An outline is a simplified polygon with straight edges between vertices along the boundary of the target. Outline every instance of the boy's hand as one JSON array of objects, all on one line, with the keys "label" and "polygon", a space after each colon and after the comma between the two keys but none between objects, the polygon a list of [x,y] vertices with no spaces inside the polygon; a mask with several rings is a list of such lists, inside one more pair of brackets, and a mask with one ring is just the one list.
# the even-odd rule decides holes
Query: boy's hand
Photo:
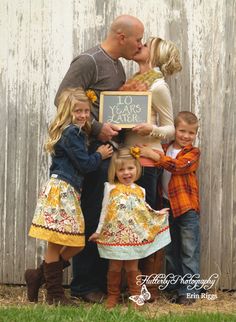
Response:
[{"label": "boy's hand", "polygon": [[113,150],[112,146],[108,144],[107,145],[103,145],[99,146],[97,150],[95,151],[98,152],[101,154],[102,158],[102,160],[106,159],[112,156]]},{"label": "boy's hand", "polygon": [[157,153],[150,148],[151,147],[144,146],[140,146],[140,156],[141,156],[151,159],[155,161],[159,161],[161,156],[159,155],[161,154]]},{"label": "boy's hand", "polygon": [[88,241],[90,241],[97,242],[95,241],[99,238],[99,234],[98,233],[94,233],[89,237]]}]

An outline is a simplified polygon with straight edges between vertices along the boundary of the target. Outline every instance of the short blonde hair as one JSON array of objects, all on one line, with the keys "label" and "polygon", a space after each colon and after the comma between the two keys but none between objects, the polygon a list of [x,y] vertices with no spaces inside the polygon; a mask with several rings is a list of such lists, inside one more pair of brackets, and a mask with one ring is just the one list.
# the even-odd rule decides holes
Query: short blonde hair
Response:
[{"label": "short blonde hair", "polygon": [[190,125],[196,125],[196,129],[198,129],[198,120],[197,116],[193,113],[189,111],[182,111],[178,113],[174,121],[174,124],[176,128],[182,120],[183,121]]},{"label": "short blonde hair", "polygon": [[172,75],[173,74],[182,70],[182,66],[180,60],[180,54],[178,49],[174,43],[172,41],[168,40],[164,40],[160,38],[156,37],[151,37],[148,42],[150,50],[150,63],[152,68],[155,67],[159,67],[164,76]]},{"label": "short blonde hair", "polygon": [[117,176],[116,175],[116,171],[120,168],[121,168],[123,164],[127,161],[134,161],[137,171],[137,174],[135,180],[136,181],[140,178],[141,174],[141,170],[142,170],[139,160],[133,156],[130,152],[130,148],[129,147],[125,147],[119,149],[113,153],[109,167],[108,172],[108,179],[109,183],[113,184],[118,182]]},{"label": "short blonde hair", "polygon": [[[87,102],[90,108],[90,112],[92,106],[91,101],[86,94],[82,88],[65,88],[59,96],[59,100],[57,112],[55,119],[52,122],[49,127],[48,133],[49,135],[44,147],[46,152],[50,153],[54,153],[54,147],[61,137],[62,133],[67,126],[74,123],[73,112],[77,103],[80,102]],[[89,122],[87,122],[83,128],[85,132],[89,133],[91,127]]]}]

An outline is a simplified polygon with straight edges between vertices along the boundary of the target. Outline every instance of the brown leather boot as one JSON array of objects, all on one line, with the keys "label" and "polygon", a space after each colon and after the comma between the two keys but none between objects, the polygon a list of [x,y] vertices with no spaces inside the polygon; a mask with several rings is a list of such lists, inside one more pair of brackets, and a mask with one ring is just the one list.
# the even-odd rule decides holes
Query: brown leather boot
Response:
[{"label": "brown leather boot", "polygon": [[[132,271],[126,272],[128,288],[129,294],[132,296],[140,296],[141,290],[141,286],[139,285],[137,285],[137,276],[142,274],[141,273],[138,269],[137,271]],[[131,306],[136,309],[140,309],[141,305],[139,305],[137,301],[132,301]]]},{"label": "brown leather boot", "polygon": [[[141,260],[140,268],[141,270],[143,275],[147,275],[150,276],[154,273],[153,277],[154,279],[154,275],[159,274],[162,272],[164,256],[164,253],[163,248],[155,253]],[[151,303],[155,301],[160,297],[160,293],[157,284],[146,284],[147,288],[151,295],[151,297],[147,302]],[[150,277],[150,280],[152,280],[152,277]]]},{"label": "brown leather boot", "polygon": [[107,299],[105,303],[105,307],[108,309],[110,309],[114,307],[118,304],[120,296],[121,280],[121,272],[109,271],[108,270],[107,279],[107,287],[108,295]]},{"label": "brown leather boot", "polygon": [[36,269],[28,269],[26,270],[24,275],[26,283],[27,291],[27,297],[30,302],[38,302],[38,295],[39,289],[45,282],[45,281],[43,273],[43,263]]},{"label": "brown leather boot", "polygon": [[[43,270],[43,266],[44,260],[43,263],[36,269],[28,269],[26,270],[24,275],[26,283],[27,291],[27,297],[30,302],[38,302],[38,295],[40,287],[44,284],[45,284],[45,280]],[[62,260],[63,265],[63,269],[71,265],[69,261],[66,261],[60,257],[61,262]]]},{"label": "brown leather boot", "polygon": [[47,293],[46,302],[50,305],[62,305],[77,306],[74,302],[66,298],[63,287],[62,288],[63,270],[63,263],[60,259],[58,262],[48,263],[44,262],[43,267],[46,284]]}]

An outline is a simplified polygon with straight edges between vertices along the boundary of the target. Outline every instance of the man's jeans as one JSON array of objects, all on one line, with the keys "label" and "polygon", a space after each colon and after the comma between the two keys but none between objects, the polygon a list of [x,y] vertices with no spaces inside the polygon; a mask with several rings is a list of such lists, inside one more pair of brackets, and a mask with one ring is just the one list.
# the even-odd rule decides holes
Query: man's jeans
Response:
[{"label": "man's jeans", "polygon": [[108,261],[99,257],[96,243],[92,242],[88,242],[88,238],[96,231],[100,216],[104,190],[104,182],[107,181],[107,175],[110,159],[102,160],[102,163],[98,170],[87,174],[84,181],[81,199],[81,206],[85,221],[85,225],[86,245],[82,252],[75,256],[72,261],[73,265],[73,278],[71,284],[71,294],[74,296],[82,296],[93,291],[100,291],[106,292],[106,280],[108,265]]},{"label": "man's jeans", "polygon": [[146,201],[152,208],[156,210],[157,208],[157,199],[158,201],[157,189],[158,181],[160,180],[161,176],[163,170],[161,168],[153,167],[143,167],[141,176],[137,182],[136,183],[145,189],[146,193]]},{"label": "man's jeans", "polygon": [[[179,295],[196,294],[200,294],[199,285],[195,284],[200,278],[200,226],[199,215],[195,210],[191,210],[176,218],[173,217],[172,211],[170,211],[169,221],[170,227],[171,243],[165,247],[166,257],[166,275],[171,274],[175,274],[176,282],[171,283],[167,289],[171,290],[171,288],[177,290]],[[163,203],[164,207],[170,207],[169,201],[164,198]]]}]

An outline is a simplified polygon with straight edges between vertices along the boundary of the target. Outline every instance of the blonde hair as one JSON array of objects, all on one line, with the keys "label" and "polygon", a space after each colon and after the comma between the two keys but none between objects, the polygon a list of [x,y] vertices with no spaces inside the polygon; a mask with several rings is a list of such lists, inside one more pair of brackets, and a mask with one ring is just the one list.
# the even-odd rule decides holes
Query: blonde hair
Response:
[{"label": "blonde hair", "polygon": [[141,175],[141,166],[139,161],[138,160],[138,159],[131,155],[130,150],[131,149],[127,147],[125,148],[121,148],[114,152],[112,156],[108,171],[108,179],[109,183],[113,184],[118,182],[118,177],[117,179],[116,172],[117,170],[122,167],[122,165],[129,161],[133,160],[137,170],[137,174],[135,180],[135,181],[138,180]]},{"label": "blonde hair", "polygon": [[178,113],[174,121],[174,124],[176,128],[182,120],[183,121],[190,125],[196,125],[196,129],[198,129],[198,119],[195,114],[189,111],[182,111]]},{"label": "blonde hair", "polygon": [[[59,95],[59,101],[58,105],[57,114],[55,118],[50,125],[48,131],[48,138],[44,146],[45,151],[49,153],[53,153],[55,144],[58,142],[61,137],[62,133],[65,129],[69,125],[74,123],[73,110],[74,112],[75,107],[78,102],[84,102],[88,103],[91,111],[91,100],[87,96],[82,88],[67,88]],[[87,121],[83,128],[86,133],[89,133],[90,129],[90,125]]]},{"label": "blonde hair", "polygon": [[177,72],[182,70],[182,66],[180,62],[180,54],[178,49],[175,44],[171,41],[162,39],[157,37],[151,37],[148,42],[150,47],[150,64],[152,68],[155,67],[159,67],[164,76],[172,75],[173,74]]}]

